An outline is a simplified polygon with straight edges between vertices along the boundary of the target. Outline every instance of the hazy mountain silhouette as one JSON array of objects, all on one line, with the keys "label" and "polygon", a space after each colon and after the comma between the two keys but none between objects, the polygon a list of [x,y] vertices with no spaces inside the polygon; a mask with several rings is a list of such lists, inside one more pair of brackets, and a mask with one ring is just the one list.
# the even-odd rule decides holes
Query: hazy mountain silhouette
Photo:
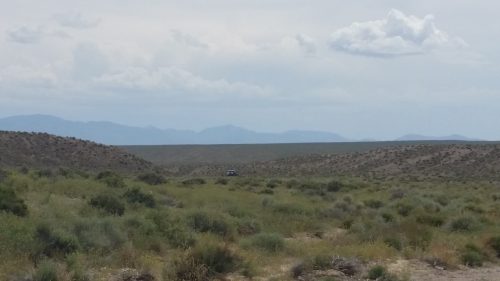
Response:
[{"label": "hazy mountain silhouette", "polygon": [[152,127],[134,127],[108,122],[86,122],[70,121],[47,115],[23,115],[0,119],[0,130],[10,131],[43,132],[61,136],[69,136],[93,141],[105,144],[122,145],[186,144],[235,144],[258,143],[280,143],[313,142],[340,142],[349,140],[337,134],[317,131],[288,131],[281,133],[261,133],[230,125],[210,128],[198,132],[187,130],[163,129]]},{"label": "hazy mountain silhouette", "polygon": [[[62,136],[69,136],[105,144],[118,145],[150,145],[173,144],[239,144],[262,143],[303,143],[326,142],[346,142],[355,141],[334,133],[318,131],[292,130],[279,133],[262,133],[231,125],[208,128],[198,132],[190,130],[162,129],[154,127],[133,127],[110,122],[87,122],[71,121],[48,115],[22,115],[0,119],[0,130],[11,131],[42,132]],[[452,140],[467,141],[478,140],[459,135],[454,135],[439,137],[409,134],[395,140],[400,141],[429,140]]]},{"label": "hazy mountain silhouette", "polygon": [[468,141],[478,141],[479,139],[470,138],[468,137],[456,134],[445,136],[438,137],[434,136],[429,136],[414,134],[407,134],[395,140],[400,141],[405,141],[426,140],[431,140],[442,141],[447,140]]}]

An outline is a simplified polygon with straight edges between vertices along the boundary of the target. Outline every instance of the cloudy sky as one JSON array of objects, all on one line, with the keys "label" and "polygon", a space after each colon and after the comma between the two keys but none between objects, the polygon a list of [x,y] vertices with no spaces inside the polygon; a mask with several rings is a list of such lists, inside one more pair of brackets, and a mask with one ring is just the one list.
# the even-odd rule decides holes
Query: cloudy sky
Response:
[{"label": "cloudy sky", "polygon": [[232,124],[260,131],[281,131],[291,129],[306,129],[336,132],[347,137],[388,139],[409,133],[432,135],[460,134],[487,139],[500,139],[499,123],[500,119],[500,2],[491,0],[427,0],[411,1],[389,0],[186,0],[179,1],[159,0],[96,0],[74,1],[53,0],[35,1],[20,0],[12,1],[0,0],[0,117],[36,113],[49,114],[73,120],[105,120],[131,125],[198,130],[216,125]]}]

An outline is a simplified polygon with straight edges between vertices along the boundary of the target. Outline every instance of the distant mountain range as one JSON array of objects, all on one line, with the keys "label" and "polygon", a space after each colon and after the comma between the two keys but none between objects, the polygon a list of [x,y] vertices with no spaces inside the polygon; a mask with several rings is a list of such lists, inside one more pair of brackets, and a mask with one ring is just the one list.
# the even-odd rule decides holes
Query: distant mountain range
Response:
[{"label": "distant mountain range", "polygon": [[187,130],[163,129],[152,127],[132,127],[109,122],[81,122],[65,120],[57,117],[45,115],[27,115],[23,116],[16,116],[0,119],[0,130],[10,131],[43,132],[61,136],[67,136],[90,140],[104,144],[119,145],[150,145],[173,144],[238,144],[261,143],[291,143],[314,142],[344,142],[349,140],[337,134],[317,131],[288,131],[281,133],[261,133],[230,125],[210,128],[198,132]]},{"label": "distant mountain range", "polygon": [[[0,130],[9,131],[44,132],[61,136],[68,136],[113,145],[141,145],[196,144],[239,144],[262,143],[304,143],[327,142],[345,142],[356,141],[334,133],[318,131],[307,131],[293,130],[280,133],[261,133],[230,125],[209,128],[198,132],[189,130],[161,129],[153,127],[134,127],[108,122],[87,122],[71,121],[48,115],[25,115],[21,116],[14,116],[0,119]],[[397,140],[473,140],[465,137],[456,135],[445,137],[432,137],[413,135],[407,135]]]},{"label": "distant mountain range", "polygon": [[457,134],[440,137],[433,136],[429,136],[414,134],[407,134],[395,140],[398,141],[412,141],[421,140],[428,141],[426,140],[439,141],[449,140],[466,141],[478,141],[481,139],[477,139],[466,137],[467,136],[457,135]]}]

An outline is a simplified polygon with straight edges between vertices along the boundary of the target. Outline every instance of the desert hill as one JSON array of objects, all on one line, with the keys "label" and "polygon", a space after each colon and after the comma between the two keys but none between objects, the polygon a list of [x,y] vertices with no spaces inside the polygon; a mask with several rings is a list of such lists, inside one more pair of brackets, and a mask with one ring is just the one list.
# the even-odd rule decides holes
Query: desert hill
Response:
[{"label": "desert hill", "polygon": [[122,172],[138,172],[144,170],[152,169],[152,164],[136,156],[115,147],[98,144],[93,142],[70,138],[60,137],[43,133],[8,132],[4,131],[0,131],[0,167],[7,168],[19,167],[40,168],[38,169],[65,167],[63,168],[93,171],[111,170]]},{"label": "desert hill", "polygon": [[[277,160],[257,162],[250,164],[236,164],[232,166],[240,170],[242,175],[283,176],[321,176],[348,175],[389,178],[393,177],[418,178],[477,179],[500,179],[500,144],[421,144],[419,145],[407,145],[378,148],[365,152],[360,152],[336,154],[322,154],[292,157]],[[210,165],[194,166],[172,169],[171,172],[188,173],[195,175],[218,175],[222,174],[227,165]]]}]

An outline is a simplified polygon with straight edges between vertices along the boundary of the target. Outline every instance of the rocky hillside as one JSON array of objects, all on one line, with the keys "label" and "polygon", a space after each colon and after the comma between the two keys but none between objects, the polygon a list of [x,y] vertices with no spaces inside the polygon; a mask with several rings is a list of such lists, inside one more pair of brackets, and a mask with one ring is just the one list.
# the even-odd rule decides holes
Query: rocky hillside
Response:
[{"label": "rocky hillside", "polygon": [[129,172],[133,173],[151,169],[153,164],[118,148],[72,138],[65,138],[43,133],[29,133],[0,131],[0,167],[6,168],[19,167],[42,168],[56,168],[61,167],[66,168],[92,171],[111,170],[121,172]]},{"label": "rocky hillside", "polygon": [[[235,166],[244,175],[287,176],[318,176],[349,175],[388,178],[393,177],[418,178],[475,179],[500,179],[500,144],[448,144],[444,145],[436,144],[434,145],[416,145],[398,146],[374,149],[367,152],[338,154],[334,155],[316,155],[302,156]],[[190,173],[194,175],[219,175],[223,173],[224,165],[212,166],[194,166],[181,169],[171,169],[172,172],[185,173]]]}]

